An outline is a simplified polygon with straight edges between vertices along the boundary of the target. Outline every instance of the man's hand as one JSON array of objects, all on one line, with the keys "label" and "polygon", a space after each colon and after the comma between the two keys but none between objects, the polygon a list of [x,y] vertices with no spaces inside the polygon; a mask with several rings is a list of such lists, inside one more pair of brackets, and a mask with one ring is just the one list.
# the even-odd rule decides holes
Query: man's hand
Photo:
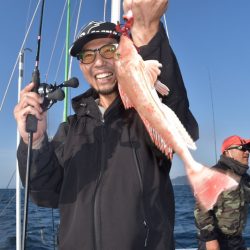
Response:
[{"label": "man's hand", "polygon": [[14,116],[17,122],[17,124],[20,135],[23,139],[26,144],[28,144],[28,134],[26,131],[26,123],[27,115],[30,114],[35,115],[38,120],[37,128],[37,132],[33,134],[33,148],[37,148],[41,142],[43,138],[47,127],[46,112],[43,112],[43,111],[40,105],[43,101],[41,97],[36,93],[31,91],[34,87],[34,83],[30,83],[21,91],[20,95],[20,99],[19,103],[15,106],[14,111]]},{"label": "man's hand", "polygon": [[219,244],[217,240],[214,240],[206,242],[206,249],[209,250],[220,250],[220,248]]},{"label": "man's hand", "polygon": [[131,31],[133,40],[136,46],[140,46],[148,44],[148,43],[158,31],[160,19],[165,12],[168,4],[168,0],[124,0],[123,5],[124,15],[131,9],[133,13],[134,21]]}]

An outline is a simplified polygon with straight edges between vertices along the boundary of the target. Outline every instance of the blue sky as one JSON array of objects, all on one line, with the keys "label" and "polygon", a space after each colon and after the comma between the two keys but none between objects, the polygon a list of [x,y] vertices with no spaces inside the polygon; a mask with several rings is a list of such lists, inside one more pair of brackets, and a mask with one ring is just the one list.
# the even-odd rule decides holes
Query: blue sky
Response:
[{"label": "blue sky", "polygon": [[[207,166],[213,165],[220,154],[220,146],[224,138],[233,134],[237,134],[250,139],[250,121],[249,106],[250,80],[250,0],[240,0],[236,2],[232,0],[212,0],[208,1],[196,0],[169,0],[169,6],[166,16],[168,30],[171,44],[177,56],[189,97],[190,107],[199,124],[200,130],[200,138],[197,143],[198,149],[192,153],[195,159]],[[0,99],[1,103],[29,24],[38,1],[22,0],[1,1],[0,16],[1,43],[0,50]],[[61,83],[64,79],[64,55],[60,64],[60,57],[63,52],[65,37],[66,13],[63,18],[61,29],[57,31],[60,22],[65,0],[54,0],[45,2],[39,70],[41,75],[41,81],[45,81],[46,74],[48,83]],[[13,110],[17,100],[18,71],[16,68],[0,115],[0,188],[6,188],[16,167],[16,125],[13,115]],[[30,48],[32,52],[25,50],[25,72],[23,86],[30,81],[35,61],[37,42],[38,24],[40,12],[39,8],[24,48]],[[81,26],[91,20],[103,20],[103,1],[97,0],[83,1],[79,24]],[[62,118],[63,103],[61,102],[52,107],[49,113],[49,134],[53,136]],[[73,61],[72,76],[78,77],[80,81],[80,87],[70,93],[72,97],[83,91],[88,87],[81,74],[76,61]],[[180,160],[175,157],[171,172],[172,177],[184,175],[185,171]],[[74,28],[76,21],[77,12],[75,8],[79,1],[71,0],[72,25],[70,42],[73,41]],[[109,20],[110,13],[109,9],[110,1],[108,3],[106,20]],[[15,179],[12,179],[10,186],[15,186]],[[53,57],[51,57],[54,45],[55,47]],[[47,67],[51,59],[51,67]],[[54,42],[58,33],[57,43]]]}]

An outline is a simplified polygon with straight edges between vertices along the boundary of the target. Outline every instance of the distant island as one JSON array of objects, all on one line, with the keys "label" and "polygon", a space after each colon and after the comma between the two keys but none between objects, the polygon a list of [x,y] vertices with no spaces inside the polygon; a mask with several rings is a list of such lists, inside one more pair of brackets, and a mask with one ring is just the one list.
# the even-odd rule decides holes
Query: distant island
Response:
[{"label": "distant island", "polygon": [[188,176],[178,176],[178,177],[171,179],[173,185],[189,185],[189,183],[187,177]]}]

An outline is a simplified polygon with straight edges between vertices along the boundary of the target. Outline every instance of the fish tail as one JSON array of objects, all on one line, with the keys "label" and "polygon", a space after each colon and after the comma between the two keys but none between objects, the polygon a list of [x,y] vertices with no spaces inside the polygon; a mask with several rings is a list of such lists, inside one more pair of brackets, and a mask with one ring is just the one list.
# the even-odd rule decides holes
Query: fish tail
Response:
[{"label": "fish tail", "polygon": [[[191,164],[196,164],[196,166],[188,167],[187,175],[190,183],[193,189],[194,195],[197,200],[201,206],[206,210],[212,209],[218,198],[220,194],[224,191],[234,189],[238,187],[238,183],[234,177],[229,175],[224,172],[219,171],[204,166],[195,161]],[[196,171],[193,170],[196,169]]]}]

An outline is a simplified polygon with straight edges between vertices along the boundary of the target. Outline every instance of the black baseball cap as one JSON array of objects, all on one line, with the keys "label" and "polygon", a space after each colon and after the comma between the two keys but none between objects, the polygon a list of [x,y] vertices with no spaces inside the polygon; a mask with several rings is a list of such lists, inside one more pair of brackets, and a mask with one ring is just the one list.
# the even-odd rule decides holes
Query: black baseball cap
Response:
[{"label": "black baseball cap", "polygon": [[82,49],[85,44],[90,41],[94,39],[100,38],[104,38],[108,37],[116,39],[119,43],[120,35],[116,30],[116,24],[109,22],[103,22],[91,21],[91,22],[81,28],[80,32],[79,32],[75,41],[72,45],[69,51],[71,56],[76,57],[76,56]]}]

